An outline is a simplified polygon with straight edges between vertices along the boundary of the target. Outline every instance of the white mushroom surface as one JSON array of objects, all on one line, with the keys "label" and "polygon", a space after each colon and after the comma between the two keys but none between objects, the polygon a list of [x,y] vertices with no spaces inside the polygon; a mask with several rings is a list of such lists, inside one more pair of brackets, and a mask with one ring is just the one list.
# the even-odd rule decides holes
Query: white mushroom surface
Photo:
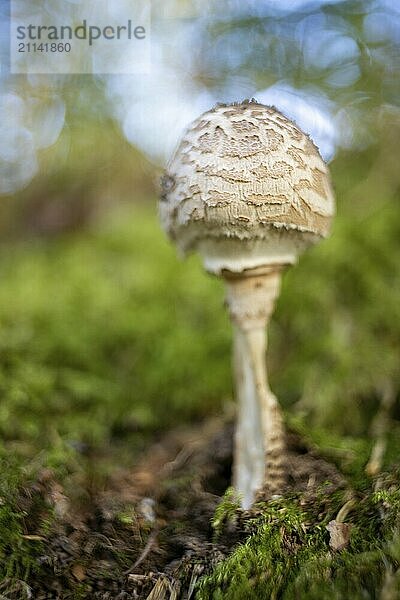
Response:
[{"label": "white mushroom surface", "polygon": [[[163,226],[184,252],[196,249],[204,256],[206,269],[219,273],[223,268],[235,272],[272,262],[279,264],[293,263],[302,249],[328,234],[331,220],[334,213],[334,199],[328,170],[315,145],[295,124],[272,107],[265,106],[252,101],[233,105],[219,105],[201,116],[189,126],[168,165],[163,181],[163,200],[160,205]],[[240,246],[234,243],[241,240]]]},{"label": "white mushroom surface", "polygon": [[232,105],[219,105],[200,117],[189,126],[170,162],[162,181],[163,190],[160,205],[161,220],[165,229],[183,252],[196,251],[202,256],[205,268],[210,272],[224,277],[227,290],[226,300],[234,330],[234,369],[238,410],[233,469],[233,484],[239,494],[243,508],[250,508],[260,491],[268,494],[279,493],[285,486],[285,433],[279,404],[268,385],[265,360],[266,344],[266,328],[279,292],[281,273],[284,267],[295,262],[299,254],[308,246],[327,236],[334,211],[334,199],[328,169],[311,139],[292,122],[275,109],[250,100]]}]

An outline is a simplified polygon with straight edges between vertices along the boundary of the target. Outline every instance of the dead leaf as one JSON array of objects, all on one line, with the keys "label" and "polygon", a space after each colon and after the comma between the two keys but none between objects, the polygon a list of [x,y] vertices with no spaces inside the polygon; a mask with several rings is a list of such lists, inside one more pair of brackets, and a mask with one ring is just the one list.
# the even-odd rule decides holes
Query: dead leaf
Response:
[{"label": "dead leaf", "polygon": [[62,486],[57,483],[55,483],[52,487],[49,495],[55,511],[56,515],[61,519],[65,518],[68,512],[69,508],[69,502],[68,497],[64,495]]},{"label": "dead leaf", "polygon": [[158,579],[155,585],[149,595],[147,596],[146,600],[178,600],[178,597],[180,597],[180,586],[179,582],[174,580],[170,581],[163,573]]},{"label": "dead leaf", "polygon": [[86,570],[84,566],[80,564],[77,563],[72,566],[71,571],[73,575],[79,582],[83,581],[86,577]]},{"label": "dead leaf", "polygon": [[350,539],[350,534],[352,526],[353,525],[333,520],[328,523],[326,527],[330,534],[330,539],[329,544],[332,549],[336,551],[345,549],[348,544]]},{"label": "dead leaf", "polygon": [[146,600],[166,600],[170,587],[167,577],[160,577],[151,591]]}]

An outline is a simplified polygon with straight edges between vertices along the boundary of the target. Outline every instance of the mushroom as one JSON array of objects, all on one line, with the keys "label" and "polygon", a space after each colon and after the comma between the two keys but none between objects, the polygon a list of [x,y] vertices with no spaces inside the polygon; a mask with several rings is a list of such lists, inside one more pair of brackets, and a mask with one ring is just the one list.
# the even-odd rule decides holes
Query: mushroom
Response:
[{"label": "mushroom", "polygon": [[265,361],[267,325],[279,292],[282,269],[288,265],[294,264],[302,251],[328,235],[334,211],[334,199],[327,167],[311,139],[292,122],[277,110],[252,100],[228,105],[220,104],[202,115],[189,126],[167,166],[162,182],[160,216],[164,228],[183,253],[196,251],[201,254],[206,271],[224,278],[227,289],[226,299],[234,330],[234,365],[238,411],[233,470],[233,485],[239,494],[243,508],[250,508],[258,492],[264,489],[273,494],[282,491],[285,479],[285,436],[282,414],[277,400],[268,386]]}]

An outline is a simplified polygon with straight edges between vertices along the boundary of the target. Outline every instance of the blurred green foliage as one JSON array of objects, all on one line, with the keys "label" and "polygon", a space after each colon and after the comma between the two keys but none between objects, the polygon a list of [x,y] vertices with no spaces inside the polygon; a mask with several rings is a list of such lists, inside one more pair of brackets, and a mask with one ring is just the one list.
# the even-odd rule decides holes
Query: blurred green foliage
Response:
[{"label": "blurred green foliage", "polygon": [[62,442],[73,447],[104,444],[129,432],[170,427],[177,422],[205,416],[217,408],[222,398],[230,394],[229,373],[229,326],[222,307],[220,286],[217,281],[208,281],[196,260],[178,264],[173,250],[166,242],[155,221],[154,214],[139,209],[93,230],[54,241],[35,241],[16,243],[11,254],[7,245],[1,253],[0,324],[1,372],[0,387],[3,400],[0,411],[0,428],[3,440],[31,451],[43,448],[52,449]]},{"label": "blurred green foliage", "polygon": [[[217,279],[207,276],[196,256],[181,262],[159,228],[155,205],[138,185],[135,206],[121,204],[82,229],[56,237],[36,237],[34,229],[0,246],[0,388],[1,392],[0,429],[4,443],[27,455],[45,448],[62,464],[64,453],[120,440],[127,435],[134,444],[143,434],[220,411],[222,402],[232,397],[230,367],[230,325],[223,307],[223,286]],[[307,253],[284,277],[282,291],[270,329],[268,361],[272,386],[285,407],[308,418],[308,422],[351,435],[365,435],[385,393],[398,396],[400,384],[400,221],[398,214],[399,175],[395,158],[398,123],[387,120],[380,124],[382,142],[363,152],[341,153],[331,166],[338,200],[338,212],[331,237]],[[137,175],[129,170],[128,160],[121,168],[122,189]],[[113,138],[113,130],[103,129],[98,141]],[[78,162],[79,152],[70,159]]]},{"label": "blurred green foliage", "polygon": [[397,191],[391,196],[370,198],[371,190],[365,189],[364,206],[356,207],[359,193],[353,185],[346,189],[358,161],[362,166],[359,176],[361,180],[368,175],[368,156],[352,155],[350,162],[344,157],[333,164],[333,177],[337,187],[338,211],[331,238],[305,255],[296,268],[285,276],[283,288],[271,334],[273,381],[278,394],[288,402],[300,400],[298,407],[312,412],[317,422],[351,434],[365,433],[370,418],[389,386],[394,397],[398,396],[400,381],[399,365],[400,361],[400,224]]}]

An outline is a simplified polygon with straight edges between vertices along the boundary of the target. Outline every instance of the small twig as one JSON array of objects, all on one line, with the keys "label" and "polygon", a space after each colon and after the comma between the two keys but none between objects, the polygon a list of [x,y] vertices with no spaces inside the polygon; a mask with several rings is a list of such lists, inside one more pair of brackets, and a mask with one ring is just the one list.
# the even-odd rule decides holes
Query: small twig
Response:
[{"label": "small twig", "polygon": [[129,575],[133,571],[143,562],[150,552],[157,538],[158,532],[158,528],[153,530],[149,537],[145,546],[141,554],[132,566],[128,570],[124,572],[124,575]]},{"label": "small twig", "polygon": [[377,475],[380,471],[382,466],[383,460],[386,450],[387,443],[385,438],[379,437],[375,442],[371,452],[370,457],[367,464],[365,468],[367,475],[372,476]]},{"label": "small twig", "polygon": [[195,447],[189,445],[184,447],[179,451],[174,460],[171,461],[164,464],[161,470],[161,474],[165,476],[171,472],[184,465],[186,462],[195,451]]},{"label": "small twig", "polygon": [[[128,552],[133,550],[130,546],[121,545],[118,539],[111,539],[99,532],[94,532],[93,536],[98,543],[101,544],[101,547],[112,551],[118,550],[122,550]],[[90,553],[94,550],[93,546]]]},{"label": "small twig", "polygon": [[204,569],[203,565],[199,564],[194,565],[194,566],[192,570],[190,582],[187,596],[187,600],[190,600],[195,590],[195,587],[199,576],[200,576]]},{"label": "small twig", "polygon": [[[387,443],[387,436],[390,424],[390,412],[395,401],[396,396],[394,388],[390,381],[386,381],[382,389],[380,406],[377,413],[374,418],[371,426],[371,430],[376,439],[367,464],[364,471],[370,476],[377,476],[381,470],[386,449]],[[379,489],[379,480],[375,484]]]},{"label": "small twig", "polygon": [[354,498],[350,498],[341,508],[337,514],[335,521],[339,523],[344,523],[346,518],[348,514],[354,507],[356,503],[355,499]]}]

